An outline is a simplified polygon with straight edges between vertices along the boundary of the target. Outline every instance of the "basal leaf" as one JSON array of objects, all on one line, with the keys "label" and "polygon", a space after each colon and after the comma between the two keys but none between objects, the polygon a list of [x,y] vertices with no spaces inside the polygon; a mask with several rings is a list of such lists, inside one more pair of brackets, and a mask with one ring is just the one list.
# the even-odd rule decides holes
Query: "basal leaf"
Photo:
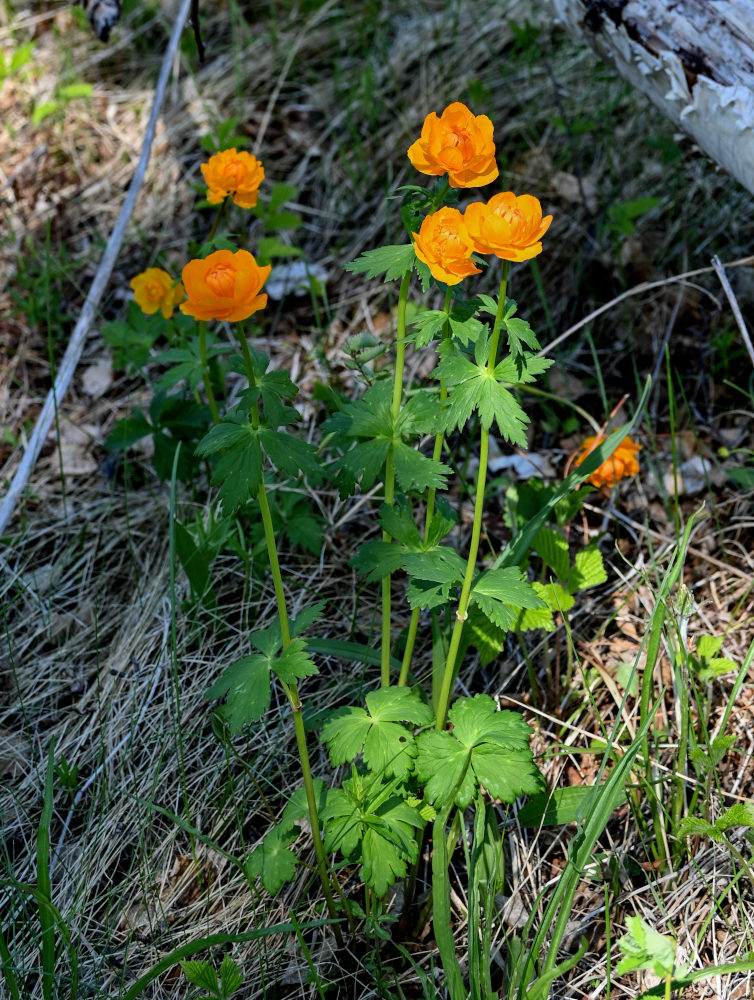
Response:
[{"label": "basal leaf", "polygon": [[562,582],[567,581],[570,569],[570,562],[568,542],[560,533],[544,526],[537,534],[533,542],[532,547],[548,568],[552,570],[557,580]]}]

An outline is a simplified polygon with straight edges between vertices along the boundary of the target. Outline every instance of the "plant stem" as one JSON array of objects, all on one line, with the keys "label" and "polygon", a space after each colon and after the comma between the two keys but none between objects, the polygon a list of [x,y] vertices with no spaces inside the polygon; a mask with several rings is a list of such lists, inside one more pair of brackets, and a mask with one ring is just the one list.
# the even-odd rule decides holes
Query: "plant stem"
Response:
[{"label": "plant stem", "polygon": [[[412,610],[398,683],[398,687],[406,685],[417,634],[420,611],[418,607]],[[432,487],[428,493],[423,537],[426,544],[431,523],[433,518],[436,493],[436,488]],[[446,291],[444,303],[444,310],[448,316],[443,327],[442,340],[450,338],[450,324],[451,290],[450,285]],[[440,431],[435,438],[432,458],[434,462],[439,462],[444,440],[444,432]],[[439,398],[441,406],[447,397],[447,388],[441,380]]]},{"label": "plant stem", "polygon": [[[328,875],[326,859],[319,821],[316,797],[302,714],[302,706],[296,682],[288,684],[280,680],[289,702],[293,717],[295,733],[304,783],[318,871],[329,915],[335,917],[336,907]],[[290,628],[272,518],[263,477],[257,495],[262,519],[270,569],[272,574],[280,625],[283,650],[291,644]],[[239,323],[238,332],[250,387],[255,387],[256,381],[251,356],[243,328]],[[256,400],[251,407],[252,426],[256,429],[260,424],[259,406]],[[342,946],[342,936],[338,926],[334,924],[334,932],[338,943]]]},{"label": "plant stem", "polygon": [[200,355],[201,361],[204,371],[204,376],[203,381],[214,423],[218,424],[220,420],[219,413],[212,386],[212,380],[208,362],[206,342],[206,323],[201,320],[198,324]]},{"label": "plant stem", "polygon": [[[407,299],[411,273],[409,270],[403,277],[400,288],[397,312],[397,335],[395,369],[391,410],[394,436],[399,415],[403,392],[403,376],[405,361],[405,320]],[[381,650],[381,687],[389,686],[390,681],[391,619],[391,573],[382,579],[381,591],[382,617]],[[393,460],[393,450],[392,445],[386,458],[384,500],[386,505],[391,506],[394,501],[395,476]],[[388,532],[383,530],[382,540],[389,543],[392,539]]]},{"label": "plant stem", "polygon": [[[476,564],[482,525],[489,444],[489,430],[482,426],[480,432],[480,451],[472,532],[467,563],[445,667],[438,705],[436,729],[442,730],[445,724],[463,627],[466,619]],[[501,280],[498,306],[494,322],[486,368],[489,375],[494,372],[504,310],[509,264],[503,259],[501,270]]]}]

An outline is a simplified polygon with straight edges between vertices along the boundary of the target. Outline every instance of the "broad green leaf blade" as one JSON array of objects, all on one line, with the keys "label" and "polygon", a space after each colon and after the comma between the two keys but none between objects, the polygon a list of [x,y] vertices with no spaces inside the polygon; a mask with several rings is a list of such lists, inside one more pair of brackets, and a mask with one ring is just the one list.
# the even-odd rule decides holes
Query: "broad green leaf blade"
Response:
[{"label": "broad green leaf blade", "polygon": [[266,890],[272,895],[276,895],[285,883],[295,879],[298,859],[288,846],[296,836],[277,825],[266,834],[261,844],[252,851],[245,864],[245,871],[249,879],[258,876]]},{"label": "broad green leaf blade", "polygon": [[374,278],[384,274],[384,282],[400,278],[413,267],[415,256],[413,244],[386,246],[366,251],[359,258],[345,265],[345,270],[355,273],[363,273],[369,278]]},{"label": "broad green leaf blade", "polygon": [[608,579],[601,553],[596,545],[590,545],[576,553],[575,563],[568,578],[568,589],[571,594],[603,583]]},{"label": "broad green leaf blade", "polygon": [[[580,785],[554,789],[552,792],[542,792],[532,796],[527,802],[518,809],[517,820],[523,827],[534,828],[541,826],[560,826],[579,820],[583,813],[583,806],[586,799],[592,792],[592,785]],[[615,803],[613,808],[617,808],[626,801],[625,789]]]},{"label": "broad green leaf blade", "polygon": [[271,692],[270,687],[270,669],[268,657],[260,654],[254,654],[235,661],[229,665],[205,693],[205,698],[216,699],[226,695],[226,703],[223,707],[222,713],[232,733],[238,733],[246,723],[259,720],[269,708]]}]

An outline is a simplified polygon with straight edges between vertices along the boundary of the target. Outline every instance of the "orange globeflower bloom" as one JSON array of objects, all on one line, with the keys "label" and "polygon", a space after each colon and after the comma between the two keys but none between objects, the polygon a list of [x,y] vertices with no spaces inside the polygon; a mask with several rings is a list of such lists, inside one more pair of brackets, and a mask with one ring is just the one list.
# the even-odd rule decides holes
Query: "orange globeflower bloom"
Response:
[{"label": "orange globeflower bloom", "polygon": [[[625,476],[632,476],[638,474],[639,468],[636,453],[642,448],[627,436],[611,455],[588,477],[586,481],[599,488],[604,486],[613,487]],[[575,461],[576,466],[580,465],[593,450],[604,440],[603,435],[587,437],[582,443],[580,452]]]},{"label": "orange globeflower bloom", "polygon": [[219,320],[240,321],[266,306],[268,295],[259,293],[271,270],[271,266],[260,267],[252,254],[245,250],[234,252],[225,249],[214,252],[205,258],[192,260],[183,268],[182,275],[188,298],[181,306],[181,311],[199,320]]},{"label": "orange globeflower bloom", "polygon": [[145,314],[153,316],[159,309],[165,319],[171,318],[176,305],[183,301],[185,294],[183,286],[180,282],[176,283],[170,275],[162,269],[153,267],[146,270],[133,278],[130,283],[136,303]]},{"label": "orange globeflower bloom", "polygon": [[220,204],[228,194],[237,206],[244,208],[252,208],[257,204],[259,186],[264,178],[264,168],[254,155],[231,148],[211,156],[208,162],[201,164],[201,170],[208,187],[207,200],[212,204]]},{"label": "orange globeflower bloom", "polygon": [[469,275],[481,272],[470,258],[474,248],[465,226],[462,213],[454,208],[444,207],[425,218],[418,233],[412,234],[415,240],[414,247],[417,257],[428,266],[434,278],[449,285],[455,285]]},{"label": "orange globeflower bloom", "polygon": [[487,203],[476,202],[469,205],[465,212],[465,221],[476,251],[482,254],[493,254],[506,261],[523,261],[533,258],[542,251],[541,238],[550,226],[552,215],[542,217],[541,204],[536,197],[529,195],[516,196],[512,191],[495,194]]},{"label": "orange globeflower bloom", "polygon": [[494,180],[499,172],[495,157],[495,146],[493,140],[493,124],[486,115],[475,116],[464,104],[457,102],[448,106],[439,118],[435,112],[431,112],[425,119],[420,139],[413,143],[407,153],[413,166],[422,173],[432,175],[448,173],[450,186],[456,188],[483,186]]}]

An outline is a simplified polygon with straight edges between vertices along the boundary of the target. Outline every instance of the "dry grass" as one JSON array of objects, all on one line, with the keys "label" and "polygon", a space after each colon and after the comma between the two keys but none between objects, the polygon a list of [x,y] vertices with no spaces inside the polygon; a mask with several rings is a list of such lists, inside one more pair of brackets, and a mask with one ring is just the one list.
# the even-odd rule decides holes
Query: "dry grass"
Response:
[{"label": "dry grass", "polygon": [[[285,302],[261,344],[301,382],[312,428],[320,413],[309,396],[316,378],[351,385],[339,349],[349,332],[386,321],[383,293],[345,280],[339,265],[398,232],[394,202],[386,212],[385,194],[412,177],[404,153],[427,111],[464,97],[495,120],[505,184],[536,191],[555,216],[549,250],[540,259],[545,301],[528,273],[517,277],[516,297],[529,303],[545,341],[634,283],[706,265],[713,249],[726,261],[748,252],[752,228],[751,198],[681,140],[679,158],[666,163],[644,140],[656,137],[673,157],[670,128],[617,80],[546,25],[536,40],[512,47],[503,5],[483,9],[468,0],[362,6],[327,2],[315,11],[290,5],[209,4],[202,14],[209,58],[202,68],[184,54],[164,114],[145,187],[101,319],[121,313],[130,276],[161,255],[176,270],[207,226],[192,213],[201,157],[197,138],[234,113],[266,165],[269,179],[299,185],[300,245],[329,271],[327,322],[318,331],[306,306]],[[305,875],[272,904],[234,865],[254,845],[297,781],[292,730],[284,713],[274,711],[230,751],[214,736],[204,691],[223,665],[247,651],[248,627],[271,617],[274,599],[267,581],[257,579],[245,607],[243,570],[229,555],[214,567],[218,606],[211,612],[190,606],[188,586],[178,574],[173,645],[166,488],[152,482],[128,494],[102,474],[102,440],[145,391],[131,378],[84,380],[105,355],[94,330],[73,391],[60,408],[60,448],[51,439],[1,556],[0,753],[3,864],[21,881],[34,878],[34,847],[48,743],[79,772],[76,801],[58,781],[52,827],[54,898],[80,947],[83,995],[111,996],[177,944],[214,932],[243,930],[316,913]],[[8,439],[0,442],[0,482],[12,475],[26,431],[49,384],[48,323],[55,353],[63,346],[138,155],[169,9],[134,5],[106,49],[91,39],[67,6],[26,5],[0,20],[3,49],[35,36],[35,66],[0,90],[0,206],[7,235],[0,243],[0,415]],[[688,401],[677,446],[712,457],[719,444],[752,445],[745,362],[722,365],[709,340],[730,321],[714,278],[703,277],[628,300],[595,321],[591,336],[571,338],[559,358],[565,392],[602,418],[596,364],[612,402],[659,366],[659,385],[644,432],[643,477],[623,489],[615,511],[596,500],[584,530],[607,529],[611,587],[581,603],[572,623],[576,658],[588,675],[565,687],[567,637],[562,631],[529,650],[549,689],[545,707],[532,706],[519,648],[483,670],[469,662],[458,680],[462,691],[485,690],[524,710],[537,729],[535,743],[549,786],[592,781],[598,763],[589,743],[618,716],[621,696],[611,668],[634,657],[653,603],[654,574],[677,542],[665,471],[672,465],[664,345]],[[612,947],[627,914],[640,913],[659,930],[674,929],[692,966],[730,960],[753,948],[754,896],[722,845],[699,844],[681,870],[657,876],[639,821],[625,808],[614,816],[602,846],[615,865]],[[698,605],[691,633],[725,634],[725,654],[741,662],[754,634],[751,500],[719,479],[709,491],[681,500],[685,517],[705,495],[713,513],[693,539],[686,577]],[[292,554],[286,568],[291,601],[330,600],[322,634],[369,637],[375,628],[372,593],[361,589],[345,563],[368,523],[366,505],[345,507],[327,493],[318,499],[330,525],[322,561]],[[511,892],[498,933],[503,962],[505,929],[520,926],[540,891],[557,879],[572,830],[527,830],[513,817],[507,838]],[[233,950],[247,977],[241,996],[314,996],[304,955],[293,937]],[[556,997],[603,997],[607,973],[604,883],[585,878],[572,919],[572,944],[585,933],[591,949]],[[754,795],[751,685],[744,684],[730,721],[737,748],[721,766],[715,809]],[[361,954],[333,954],[327,938],[308,942],[320,974],[339,983],[338,997],[375,995]],[[319,710],[358,693],[371,674],[360,667],[327,662],[305,693]],[[64,79],[93,82],[94,96],[33,129],[28,112]],[[630,238],[617,238],[607,225],[609,207],[646,193],[664,198]],[[13,902],[13,951],[22,970],[37,963],[34,920],[29,902]],[[39,302],[45,239],[53,261],[69,261],[50,281],[58,297],[37,315],[13,310],[12,288]],[[558,467],[573,444],[544,411],[533,444]],[[745,975],[691,991],[686,996],[744,998],[752,983]],[[674,704],[670,694],[662,709],[668,742],[656,763],[662,774],[673,758]],[[153,997],[185,997],[186,983],[176,971],[152,988]],[[723,713],[731,683],[725,677],[711,688],[711,730]],[[752,272],[744,267],[731,274],[743,310],[751,300]],[[638,978],[614,982],[612,998],[637,996]],[[465,887],[459,871],[454,904],[462,941]],[[429,971],[431,939],[415,943],[414,959]],[[411,969],[398,972],[407,997],[417,995]],[[312,738],[315,772],[327,773],[326,759]],[[635,729],[638,709],[630,699],[624,712]],[[204,508],[186,495],[181,511]],[[491,512],[489,534],[505,530]]]}]

